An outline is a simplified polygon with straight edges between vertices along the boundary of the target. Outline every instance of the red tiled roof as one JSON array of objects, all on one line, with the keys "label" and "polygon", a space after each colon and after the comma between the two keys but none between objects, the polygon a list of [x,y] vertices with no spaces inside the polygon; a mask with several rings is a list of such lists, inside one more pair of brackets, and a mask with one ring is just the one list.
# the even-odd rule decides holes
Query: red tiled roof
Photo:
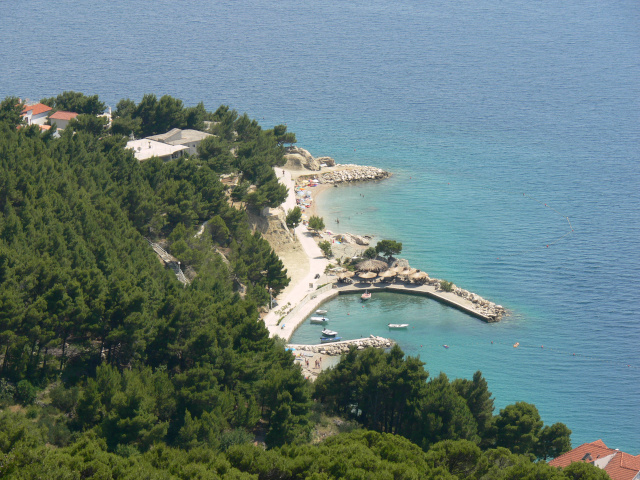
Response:
[{"label": "red tiled roof", "polygon": [[640,471],[640,455],[635,456],[622,452],[618,452],[611,460],[604,469],[608,473],[612,480],[632,480]]},{"label": "red tiled roof", "polygon": [[606,446],[602,440],[597,441],[580,445],[580,446],[556,458],[548,463],[552,466],[563,468],[574,462],[578,462],[593,463],[608,456],[611,456],[606,465],[600,465],[613,480],[633,480],[640,471],[640,455],[634,456]]},{"label": "red tiled roof", "polygon": [[69,120],[73,119],[78,116],[78,114],[74,112],[58,111],[48,117],[51,119],[60,120]]},{"label": "red tiled roof", "polygon": [[47,130],[48,130],[52,127],[49,125],[40,125],[40,130],[44,131]]},{"label": "red tiled roof", "polygon": [[23,108],[22,115],[26,114],[30,111],[32,111],[32,115],[36,115],[42,113],[52,110],[52,108],[48,106],[41,103],[37,103],[37,104],[26,106]]},{"label": "red tiled roof", "polygon": [[584,458],[588,453],[592,459],[587,461],[590,463],[594,461],[598,458],[613,454],[616,450],[607,447],[602,440],[597,440],[596,442],[586,443],[550,461],[549,464],[556,467],[565,467],[574,462],[583,461]]}]

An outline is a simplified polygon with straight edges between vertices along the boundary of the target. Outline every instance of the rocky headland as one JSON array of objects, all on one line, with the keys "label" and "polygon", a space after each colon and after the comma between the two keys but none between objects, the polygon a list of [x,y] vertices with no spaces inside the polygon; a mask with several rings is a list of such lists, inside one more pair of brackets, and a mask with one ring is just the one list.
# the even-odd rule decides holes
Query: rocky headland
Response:
[{"label": "rocky headland", "polygon": [[[329,157],[314,157],[306,150],[299,147],[289,147],[285,155],[286,163],[284,169],[293,170],[299,172],[297,179],[298,184],[302,183],[306,181],[316,180],[318,184],[334,184],[363,181],[381,180],[390,177],[391,173],[376,167],[355,165],[351,164],[337,164],[333,158]],[[305,171],[317,172],[315,173],[305,173]]]}]

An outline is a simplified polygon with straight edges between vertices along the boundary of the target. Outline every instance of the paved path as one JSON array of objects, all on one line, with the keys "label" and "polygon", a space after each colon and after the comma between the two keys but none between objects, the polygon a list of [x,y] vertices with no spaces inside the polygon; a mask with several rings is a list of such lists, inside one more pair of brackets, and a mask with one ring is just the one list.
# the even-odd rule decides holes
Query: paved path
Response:
[{"label": "paved path", "polygon": [[[309,293],[316,289],[315,276],[323,274],[329,262],[324,256],[311,234],[304,225],[300,225],[295,229],[295,233],[303,248],[308,257],[309,265],[309,272],[306,277],[283,296],[277,299],[280,306],[290,303],[292,307],[298,305],[303,298]],[[263,319],[269,331],[271,336],[278,335],[286,339],[290,338],[297,325],[285,323],[285,327],[278,326],[277,323],[281,315],[274,313],[277,308],[269,312]],[[283,176],[283,169],[275,169],[280,182],[287,186],[289,190],[289,194],[283,205],[285,212],[291,209],[296,205],[294,185],[290,172],[285,171]]]}]

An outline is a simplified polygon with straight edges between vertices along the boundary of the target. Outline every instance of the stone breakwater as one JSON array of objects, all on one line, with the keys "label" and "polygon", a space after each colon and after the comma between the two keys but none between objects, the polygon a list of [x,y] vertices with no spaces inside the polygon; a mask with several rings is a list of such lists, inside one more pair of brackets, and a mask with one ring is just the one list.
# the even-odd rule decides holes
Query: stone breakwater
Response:
[{"label": "stone breakwater", "polygon": [[498,305],[483,298],[478,295],[463,289],[459,288],[454,285],[453,288],[452,293],[473,303],[478,311],[482,314],[492,319],[497,322],[507,313],[505,308],[501,305]]},{"label": "stone breakwater", "polygon": [[487,300],[480,296],[467,290],[458,287],[453,283],[450,290],[445,290],[441,287],[445,281],[440,279],[432,278],[427,277],[427,278],[423,280],[424,284],[434,286],[437,293],[448,292],[464,299],[472,303],[476,311],[482,315],[490,319],[491,322],[499,322],[507,312],[503,306]]},{"label": "stone breakwater", "polygon": [[305,351],[333,356],[338,356],[348,352],[351,346],[355,346],[359,350],[363,350],[366,348],[389,348],[396,344],[393,340],[371,335],[370,337],[331,343],[316,345],[295,345],[291,344],[287,346],[296,350],[297,351]]},{"label": "stone breakwater", "polygon": [[318,183],[325,184],[334,184],[354,182],[364,181],[381,180],[391,177],[391,173],[376,167],[366,166],[344,165],[339,165],[336,167],[345,167],[324,173],[316,176]]}]

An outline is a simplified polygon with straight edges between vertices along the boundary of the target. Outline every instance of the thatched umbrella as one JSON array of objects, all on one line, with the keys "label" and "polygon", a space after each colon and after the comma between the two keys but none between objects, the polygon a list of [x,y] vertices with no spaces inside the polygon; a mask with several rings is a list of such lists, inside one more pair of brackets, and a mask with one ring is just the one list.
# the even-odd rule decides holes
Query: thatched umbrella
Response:
[{"label": "thatched umbrella", "polygon": [[360,273],[358,274],[360,278],[367,279],[372,279],[378,276],[377,275],[375,272],[369,271],[370,272]]},{"label": "thatched umbrella", "polygon": [[395,269],[389,269],[379,274],[380,277],[385,278],[392,277],[396,275],[396,272],[393,270]]},{"label": "thatched umbrella", "polygon": [[388,267],[387,263],[383,261],[374,259],[369,259],[371,260],[366,260],[361,262],[357,264],[356,268],[360,271],[379,272],[387,269]]},{"label": "thatched umbrella", "polygon": [[342,273],[342,276],[346,278],[350,278],[354,276],[355,274],[355,272],[351,271],[346,271]]},{"label": "thatched umbrella", "polygon": [[429,278],[427,273],[425,272],[419,271],[410,275],[409,276],[410,279],[416,281],[424,280],[428,278]]},{"label": "thatched umbrella", "polygon": [[408,276],[413,274],[417,272],[417,269],[413,268],[406,268],[399,272],[398,273],[399,275]]}]

